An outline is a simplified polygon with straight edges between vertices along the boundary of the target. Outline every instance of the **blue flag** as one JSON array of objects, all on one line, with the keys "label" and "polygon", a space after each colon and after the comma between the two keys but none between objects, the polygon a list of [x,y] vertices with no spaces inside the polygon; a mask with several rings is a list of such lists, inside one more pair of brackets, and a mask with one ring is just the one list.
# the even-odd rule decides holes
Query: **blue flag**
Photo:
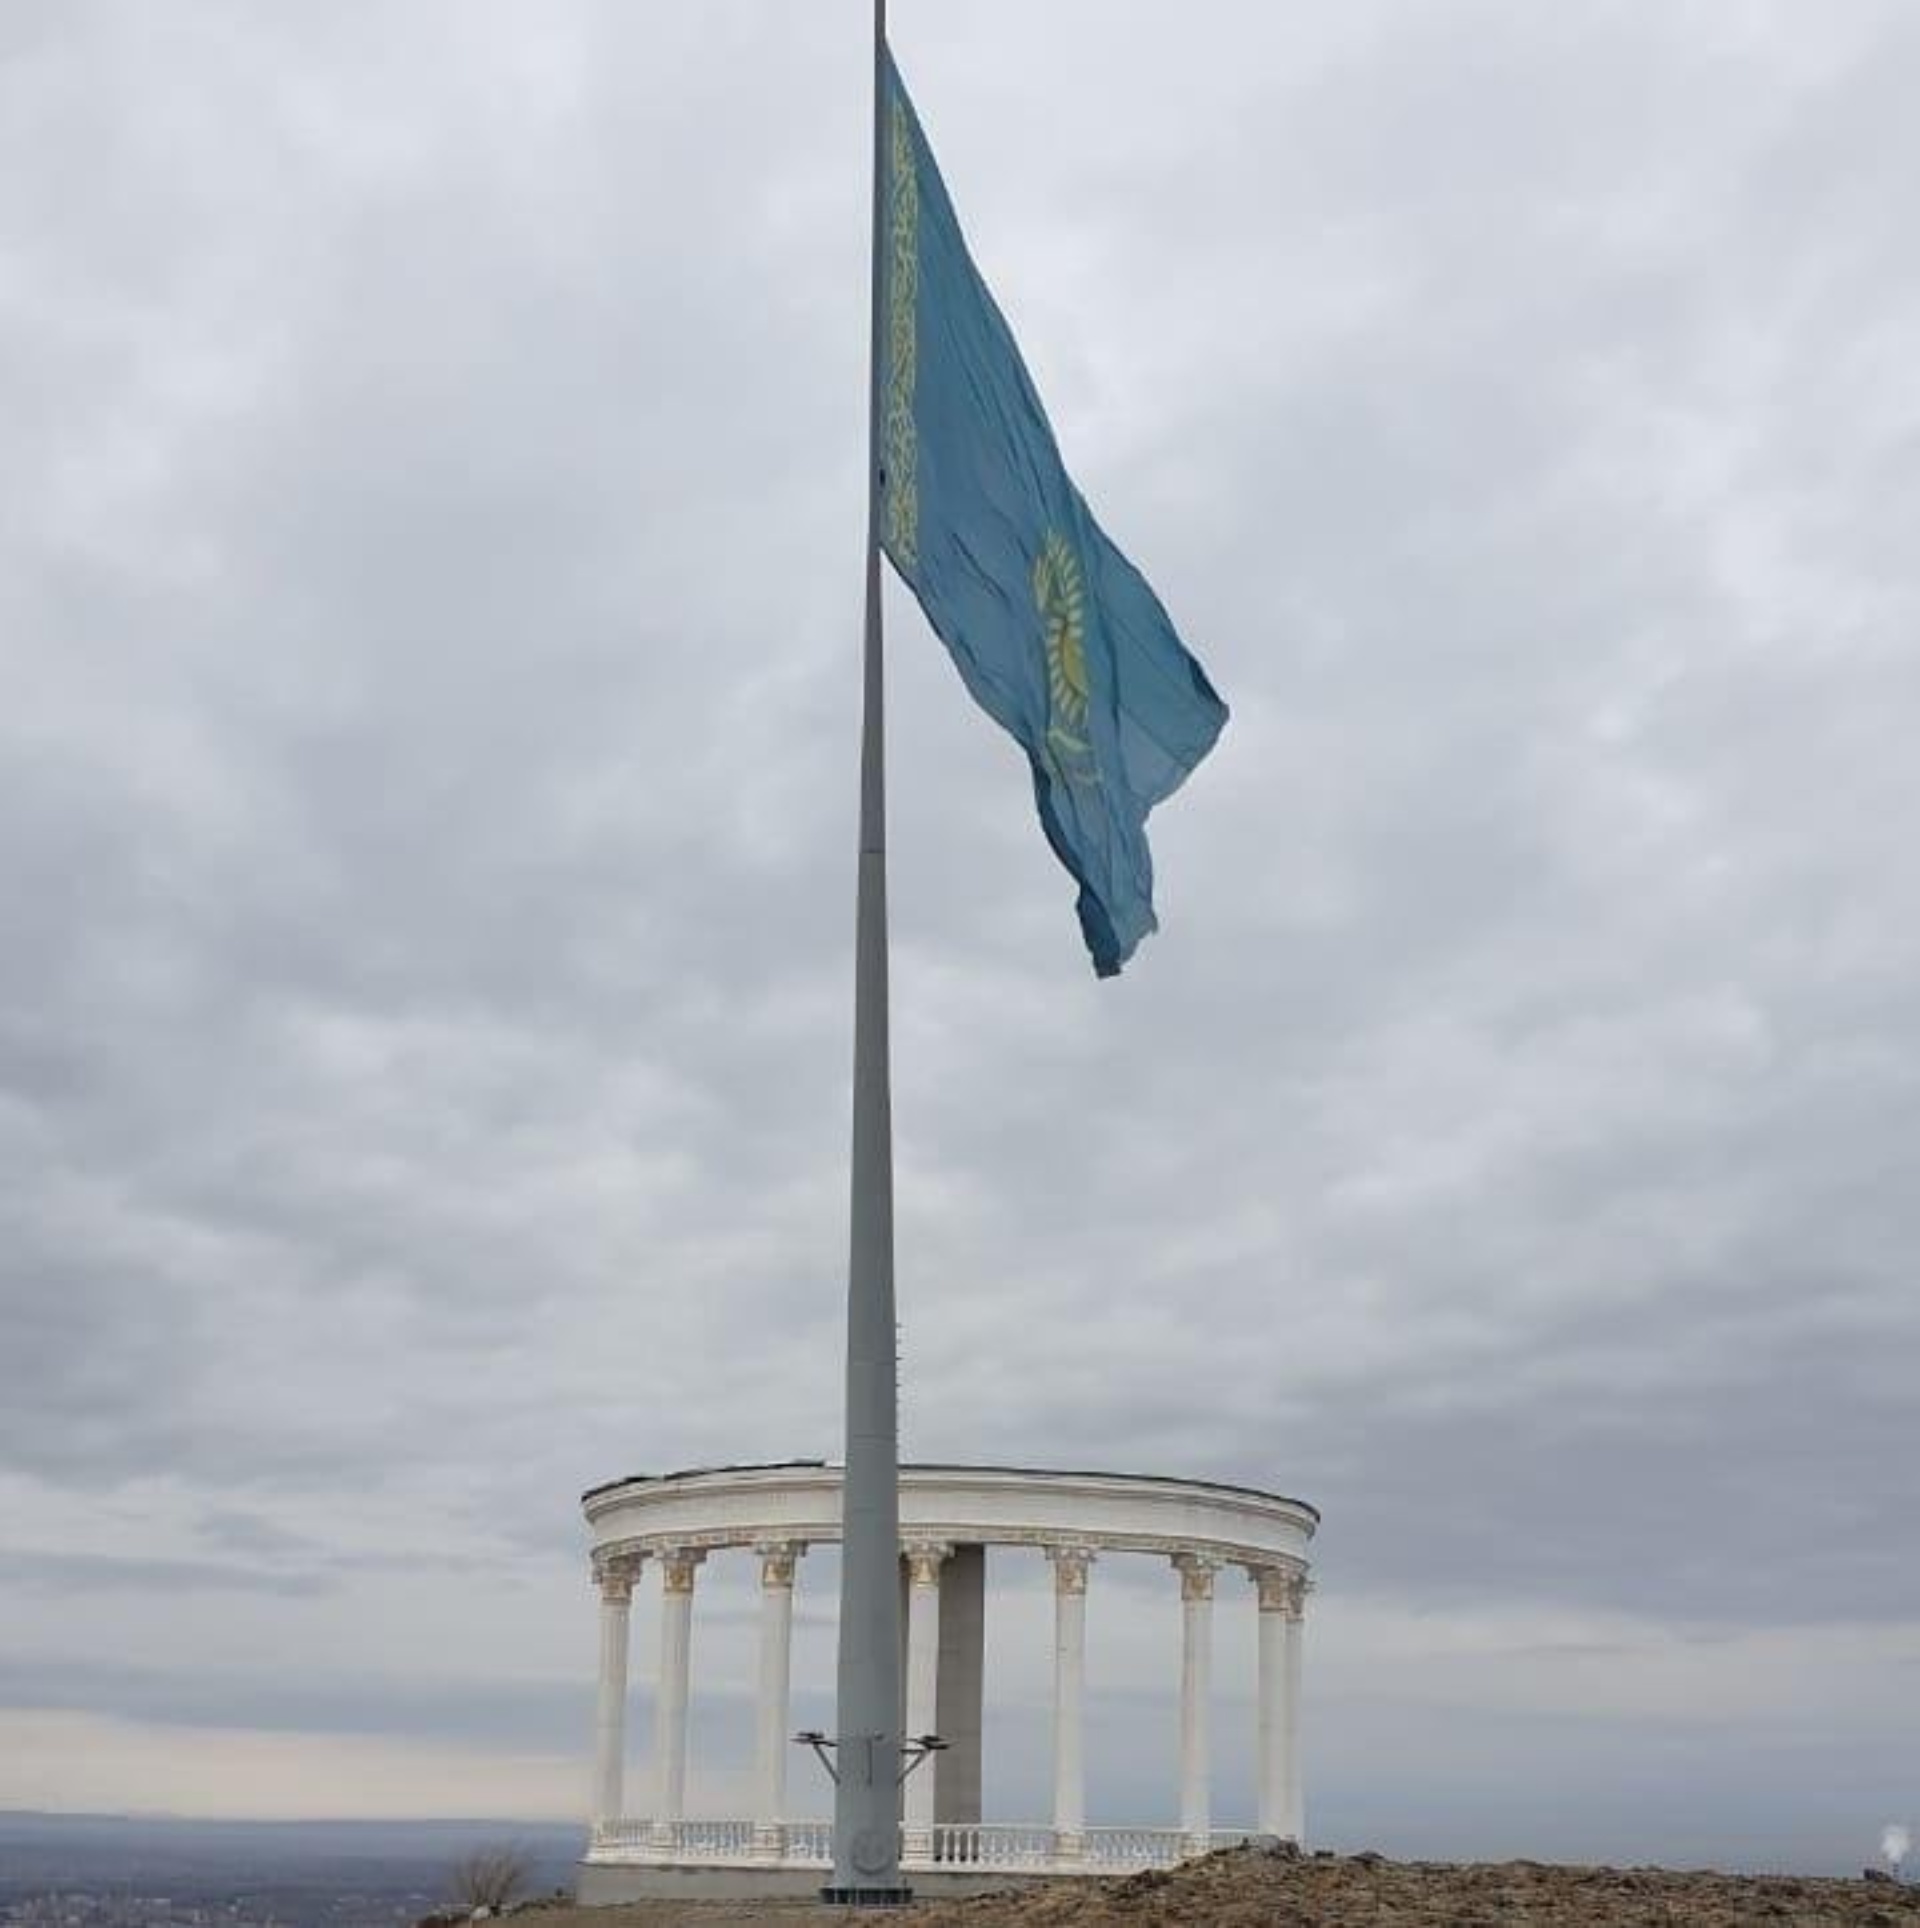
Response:
[{"label": "blue flag", "polygon": [[1012,334],[971,259],[913,106],[889,57],[880,274],[883,309],[881,522],[883,549],[949,650],[974,698],[1024,747],[1031,766],[1038,811],[1050,845],[1079,884],[1078,917],[1097,973],[1113,976],[1156,923],[1145,819],[1213,746],[1228,713],[1148,584],[1101,530],[1069,476]]}]

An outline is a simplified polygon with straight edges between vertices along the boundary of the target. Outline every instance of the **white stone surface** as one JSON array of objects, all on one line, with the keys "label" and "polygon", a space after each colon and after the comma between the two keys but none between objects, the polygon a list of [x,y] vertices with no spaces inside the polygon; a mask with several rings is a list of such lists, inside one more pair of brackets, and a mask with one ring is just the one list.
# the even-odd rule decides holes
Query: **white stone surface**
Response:
[{"label": "white stone surface", "polygon": [[1085,1843],[1084,1775],[1085,1612],[1087,1583],[1093,1554],[1075,1547],[1049,1550],[1055,1581],[1054,1821],[1057,1854],[1066,1861],[1081,1858]]},{"label": "white stone surface", "polygon": [[1307,1584],[1304,1579],[1295,1579],[1290,1586],[1291,1601],[1285,1619],[1284,1680],[1281,1709],[1283,1733],[1283,1784],[1285,1792],[1285,1822],[1280,1832],[1304,1844],[1304,1791],[1299,1742],[1304,1606]]},{"label": "white stone surface", "polygon": [[595,1576],[600,1592],[600,1654],[596,1714],[596,1749],[593,1818],[596,1825],[621,1818],[624,1796],[625,1731],[631,1595],[639,1560],[628,1555],[596,1563]]},{"label": "white stone surface", "polygon": [[[1240,1566],[1304,1566],[1318,1515],[1302,1501],[1247,1489],[1147,1476],[981,1467],[905,1466],[900,1480],[901,1539],[1011,1546],[1080,1545],[1102,1551],[1168,1555],[1189,1550]],[[839,1468],[819,1461],[717,1469],[619,1481],[591,1491],[582,1501],[596,1550],[746,1547],[771,1538],[813,1543],[839,1540]]]},{"label": "white stone surface", "polygon": [[1256,1765],[1257,1779],[1256,1828],[1261,1834],[1289,1835],[1290,1800],[1287,1722],[1287,1587],[1259,1581]]},{"label": "white stone surface", "polygon": [[1204,1554],[1179,1553],[1173,1559],[1182,1580],[1182,1652],[1180,1686],[1181,1829],[1194,1853],[1202,1853],[1210,1836],[1210,1719],[1213,1585],[1218,1563]]},{"label": "white stone surface", "polygon": [[662,1550],[659,1563],[661,1572],[660,1657],[656,1706],[656,1823],[669,1827],[683,1819],[685,1799],[692,1616],[695,1573],[705,1554],[680,1547]]},{"label": "white stone surface", "polygon": [[[935,1732],[937,1697],[937,1668],[940,1646],[941,1567],[951,1550],[945,1543],[909,1540],[905,1547],[908,1582],[906,1694],[906,1730],[910,1739]],[[935,1820],[938,1756],[923,1759],[908,1776],[903,1789],[904,1853],[923,1856],[930,1854]]]},{"label": "white stone surface", "polygon": [[[937,1757],[908,1779],[903,1800],[903,1854],[910,1867],[1102,1873],[1159,1865],[1234,1838],[1210,1828],[1209,1729],[1214,1579],[1230,1566],[1244,1569],[1260,1594],[1258,1805],[1260,1831],[1301,1838],[1302,1794],[1298,1749],[1302,1606],[1317,1512],[1305,1502],[1248,1488],[1136,1475],[994,1467],[908,1466],[900,1470],[901,1531],[907,1590],[906,1724],[910,1733],[934,1731],[940,1705],[978,1704],[978,1599],[967,1633],[974,1674],[963,1684],[943,1659],[941,1567],[951,1559],[978,1595],[983,1547],[1028,1547],[1046,1552],[1055,1569],[1054,1813],[1051,1824],[986,1824],[945,1813]],[[820,1461],[701,1470],[614,1482],[584,1495],[596,1576],[603,1584],[592,1864],[790,1870],[814,1866],[823,1847],[819,1825],[785,1817],[793,1563],[809,1544],[839,1540],[840,1469]],[[1094,1555],[1133,1553],[1172,1561],[1182,1587],[1179,1827],[1087,1827],[1084,1808],[1087,1569]],[[758,1550],[762,1584],[753,1817],[694,1820],[684,1815],[694,1572],[710,1552]],[[621,1815],[627,1615],[618,1577],[651,1556],[661,1567],[660,1669],[656,1685],[656,1812],[643,1820]]]},{"label": "white stone surface", "polygon": [[761,1542],[755,1549],[761,1560],[761,1598],[756,1741],[756,1785],[758,1792],[755,1833],[755,1850],[777,1856],[783,1851],[783,1824],[786,1794],[786,1769],[790,1744],[789,1722],[793,1596],[799,1547],[793,1542]]}]

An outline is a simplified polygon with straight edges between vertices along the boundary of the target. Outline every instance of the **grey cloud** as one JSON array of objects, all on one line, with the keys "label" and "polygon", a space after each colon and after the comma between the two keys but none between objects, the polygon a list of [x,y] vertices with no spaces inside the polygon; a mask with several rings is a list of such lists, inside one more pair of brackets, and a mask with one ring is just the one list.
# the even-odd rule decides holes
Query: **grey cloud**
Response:
[{"label": "grey cloud", "polygon": [[[1322,1503],[1331,1589],[1467,1613],[1517,1600],[1631,1612],[1686,1630],[1911,1617],[1912,1191],[1920,905],[1910,880],[1913,334],[1920,293],[1902,242],[1913,24],[1891,5],[1705,17],[1454,5],[1419,22],[1370,6],[1329,19],[1223,7],[1204,54],[1188,21],[994,5],[900,10],[900,46],[980,255],[1014,318],[1088,495],[1166,595],[1236,708],[1223,748],[1155,824],[1165,930],[1118,986],[1091,985],[1020,774],[900,595],[889,600],[904,1429],[916,1457],[1125,1464],[1271,1483]],[[585,4],[552,10],[279,22],[207,0],[165,30],[125,6],[8,13],[0,201],[21,264],[0,307],[6,569],[0,571],[0,872],[10,883],[0,974],[0,1468],[81,1502],[174,1481],[195,1539],[161,1567],[324,1586],[398,1676],[380,1602],[419,1566],[353,1521],[359,1503],[416,1507],[423,1563],[530,1587],[579,1559],[578,1490],[625,1468],[834,1451],[838,1422],[864,296],[860,28],[731,3],[683,20]],[[1392,1808],[1330,1735],[1326,1824]],[[119,1684],[88,1700],[186,1720],[214,1687]],[[558,1703],[501,1696],[468,1732],[559,1734]],[[1564,1758],[1565,1728],[1501,1730],[1513,1760]],[[1424,1713],[1348,1714],[1388,1759]],[[1815,1782],[1846,1778],[1833,1734],[1803,1739]],[[1608,1840],[1676,1838],[1654,1800]]]},{"label": "grey cloud", "polygon": [[480,1742],[561,1750],[575,1744],[591,1714],[590,1690],[566,1683],[545,1687],[495,1679],[445,1682],[343,1675],[325,1682],[302,1681],[283,1672],[268,1676],[88,1663],[84,1666],[42,1662],[30,1667],[10,1666],[0,1679],[9,1707],[74,1709],[191,1728],[401,1736],[443,1742]]},{"label": "grey cloud", "polygon": [[147,1558],[79,1552],[9,1551],[0,1555],[0,1584],[44,1595],[62,1596],[77,1591],[139,1594],[145,1596],[239,1592],[308,1596],[328,1591],[327,1582],[313,1575],[280,1571],[254,1564],[234,1564],[203,1560]]}]

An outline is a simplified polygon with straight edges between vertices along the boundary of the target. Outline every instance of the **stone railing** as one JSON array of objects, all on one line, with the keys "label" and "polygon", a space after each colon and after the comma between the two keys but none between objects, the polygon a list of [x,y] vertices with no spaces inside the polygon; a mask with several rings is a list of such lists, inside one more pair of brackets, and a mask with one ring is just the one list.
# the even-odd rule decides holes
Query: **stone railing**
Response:
[{"label": "stone railing", "polygon": [[932,1854],[924,1860],[913,1856],[908,1865],[1003,1871],[1051,1869],[1060,1859],[1054,1830],[1049,1826],[995,1823],[936,1824],[933,1829]]},{"label": "stone railing", "polygon": [[[1125,1873],[1173,1866],[1193,1852],[1194,1845],[1178,1827],[1090,1827],[1084,1831],[1081,1860],[1089,1873]],[[1233,1845],[1245,1837],[1238,1834],[1216,1832],[1209,1838],[1209,1848]]]},{"label": "stone railing", "polygon": [[[910,1870],[1055,1875],[1118,1875],[1171,1866],[1197,1853],[1241,1843],[1249,1837],[1242,1831],[1212,1830],[1203,1842],[1174,1827],[1090,1827],[1073,1836],[1060,1836],[1051,1826],[1013,1823],[935,1824],[930,1853],[905,1853],[902,1864]],[[745,1819],[654,1821],[625,1819],[598,1824],[593,1831],[587,1860],[598,1863],[826,1869],[832,1862],[832,1824],[824,1820],[787,1820],[772,1831]]]},{"label": "stone railing", "polygon": [[784,1824],[785,1864],[825,1867],[831,1866],[833,1825],[829,1820],[791,1821]]},{"label": "stone railing", "polygon": [[665,1858],[692,1861],[752,1859],[755,1851],[754,1826],[750,1820],[688,1820],[657,1824],[654,1846]]}]

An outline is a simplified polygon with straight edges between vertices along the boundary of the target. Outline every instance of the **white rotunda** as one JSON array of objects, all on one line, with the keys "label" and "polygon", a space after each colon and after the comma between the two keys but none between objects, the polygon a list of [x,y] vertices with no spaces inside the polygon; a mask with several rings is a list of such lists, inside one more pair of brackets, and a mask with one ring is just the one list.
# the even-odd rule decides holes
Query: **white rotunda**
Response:
[{"label": "white rotunda", "polygon": [[[945,1741],[905,1782],[901,1863],[918,1889],[945,1889],[1020,1874],[1113,1874],[1160,1866],[1244,1837],[1212,1827],[1208,1722],[1216,1578],[1244,1573],[1257,1604],[1256,1833],[1301,1840],[1303,1807],[1298,1734],[1302,1625],[1317,1510],[1303,1501],[1249,1488],[1145,1475],[946,1465],[902,1465],[899,1475],[907,1733]],[[818,1460],[686,1471],[610,1482],[582,1496],[600,1602],[600,1660],[591,1833],[578,1887],[583,1902],[611,1902],[656,1892],[812,1892],[831,1863],[831,1824],[788,1815],[792,1604],[798,1561],[809,1545],[840,1539],[841,1468]],[[1180,1590],[1180,1811],[1176,1822],[1124,1827],[1088,1826],[1084,1808],[1085,1606],[1091,1571],[1101,1558],[1127,1554],[1163,1561]],[[1049,1822],[983,1823],[980,1794],[987,1549],[1039,1549],[1054,1577],[1053,1812]],[[760,1589],[754,1811],[724,1819],[685,1814],[692,1615],[696,1577],[707,1559],[731,1552],[758,1560]],[[633,1591],[650,1565],[660,1578],[660,1637],[654,1708],[654,1812],[629,1816],[624,1797],[628,1624]]]}]

